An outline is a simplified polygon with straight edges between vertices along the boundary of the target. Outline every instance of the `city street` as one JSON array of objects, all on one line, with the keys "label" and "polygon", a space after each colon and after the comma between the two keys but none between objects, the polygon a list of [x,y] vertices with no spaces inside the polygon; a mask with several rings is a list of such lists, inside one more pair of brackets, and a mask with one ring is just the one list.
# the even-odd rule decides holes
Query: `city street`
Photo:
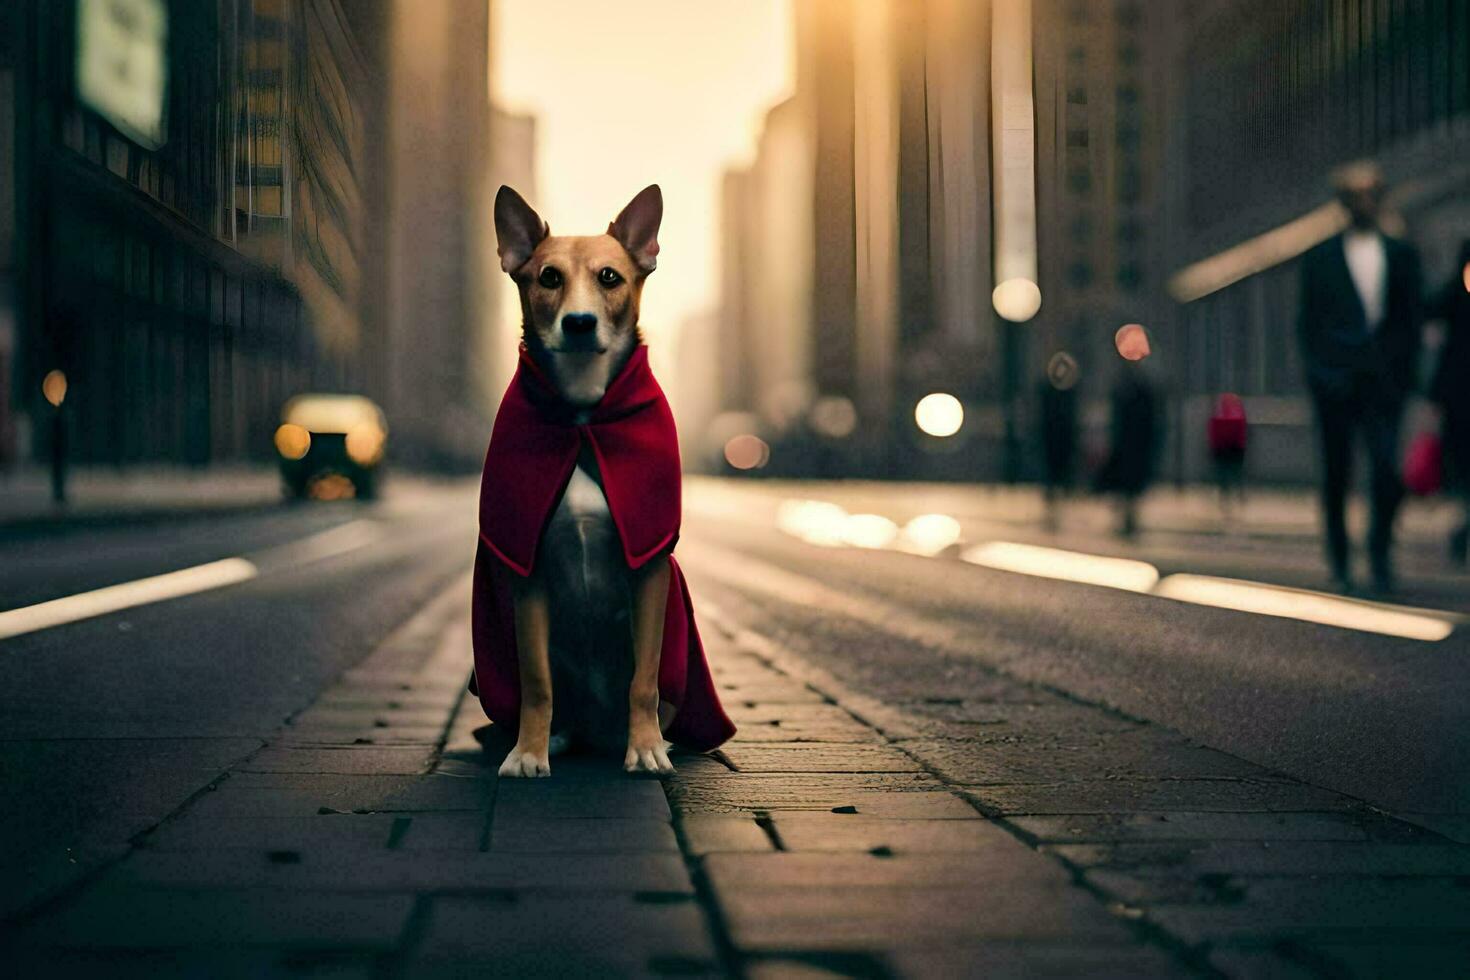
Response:
[{"label": "city street", "polygon": [[[8,525],[0,537],[0,606],[11,611],[185,569],[246,568],[238,580],[85,618],[71,599],[40,629],[0,615],[0,756],[8,792],[1,828],[6,958],[63,972],[348,975],[638,973],[785,975],[1374,975],[1454,972],[1470,950],[1470,711],[1465,705],[1467,581],[1442,567],[1433,510],[1406,514],[1401,607],[1354,602],[1324,609],[1354,629],[1213,607],[1184,574],[1302,588],[1319,585],[1309,504],[1294,496],[1251,500],[1235,528],[1222,528],[1199,497],[1158,495],[1132,542],[1112,537],[1101,505],[1077,500],[1049,533],[1028,491],[951,485],[784,484],[690,478],[680,552],[724,700],[742,732],[716,757],[676,757],[679,773],[662,784],[621,774],[612,760],[554,758],[551,780],[496,784],[502,745],[463,690],[469,667],[467,575],[474,542],[474,484],[402,481],[377,502],[263,506],[213,516],[156,514],[118,523]],[[1292,591],[1293,615],[1320,600]]]}]

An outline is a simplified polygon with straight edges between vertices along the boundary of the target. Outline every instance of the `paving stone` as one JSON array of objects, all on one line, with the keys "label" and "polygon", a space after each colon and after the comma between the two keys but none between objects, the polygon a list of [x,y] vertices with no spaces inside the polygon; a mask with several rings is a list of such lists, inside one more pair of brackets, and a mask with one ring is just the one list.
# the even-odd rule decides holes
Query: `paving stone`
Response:
[{"label": "paving stone", "polygon": [[794,774],[734,773],[726,771],[701,775],[682,773],[669,782],[669,801],[682,812],[729,812],[737,810],[826,809],[854,804],[858,795],[894,793],[939,789],[941,784],[923,773],[828,773]]},{"label": "paving stone", "polygon": [[530,853],[643,853],[654,852],[677,853],[679,849],[672,825],[665,819],[592,819],[574,818],[546,820],[528,815],[510,816],[497,812],[491,824],[490,847],[491,852]]},{"label": "paving stone", "polygon": [[388,814],[354,814],[277,817],[202,817],[189,811],[178,819],[167,822],[144,840],[144,847],[159,851],[190,851],[243,848],[258,852],[312,849],[328,847],[365,850],[387,848],[395,817]]},{"label": "paving stone", "polygon": [[437,691],[385,691],[381,686],[365,687],[339,686],[328,690],[312,706],[327,709],[371,709],[375,711],[401,712],[406,711],[439,713],[444,719],[455,706],[459,698],[458,691],[443,690]]},{"label": "paving stone", "polygon": [[737,683],[723,682],[717,685],[721,700],[743,704],[748,707],[758,705],[782,705],[806,703],[829,703],[829,699],[801,683],[784,678],[773,682]]},{"label": "paving stone", "polygon": [[[289,945],[316,948],[340,947],[391,949],[397,944],[414,903],[412,895],[313,894],[272,889],[160,889],[113,881],[87,890],[65,906],[29,922],[16,936],[18,944],[66,947],[159,948],[216,944]],[[197,862],[195,855],[148,855],[154,861]]]},{"label": "paving stone", "polygon": [[928,950],[903,950],[888,957],[893,976],[919,978],[977,976],[992,980],[1072,980],[1081,976],[1093,980],[1169,980],[1198,976],[1160,950],[1139,945],[1062,945],[1027,943],[988,943],[976,945]]},{"label": "paving stone", "polygon": [[920,772],[923,768],[909,756],[887,745],[869,744],[840,745],[800,744],[783,743],[772,745],[733,745],[726,748],[726,755],[742,773],[776,772],[849,773],[876,772]]},{"label": "paving stone", "polygon": [[293,726],[279,731],[273,740],[275,745],[292,746],[334,745],[401,746],[413,745],[432,746],[438,743],[443,736],[442,726],[422,727],[365,727],[357,728]]},{"label": "paving stone", "polygon": [[236,769],[240,772],[276,773],[385,774],[414,774],[426,771],[433,751],[427,747],[389,747],[367,746],[331,747],[307,747],[292,745],[282,745],[266,748]]},{"label": "paving stone", "polygon": [[687,814],[680,818],[680,828],[686,848],[693,856],[725,852],[769,852],[775,848],[768,834],[752,817],[721,814]]},{"label": "paving stone", "polygon": [[1336,967],[1345,975],[1360,977],[1464,977],[1470,970],[1470,939],[1462,930],[1459,936],[1417,937],[1412,934],[1398,933],[1391,938],[1375,942],[1369,937],[1349,938],[1321,941],[1308,940],[1300,943],[1304,948],[1304,955]]},{"label": "paving stone", "polygon": [[986,812],[1010,815],[1092,814],[1129,814],[1144,811],[1288,812],[1344,810],[1353,806],[1352,801],[1335,793],[1303,784],[1232,779],[1120,780],[976,787],[964,787],[964,794]]},{"label": "paving stone", "polygon": [[1452,841],[1463,844],[1470,844],[1470,815],[1409,813],[1395,815],[1402,819],[1435,832]]},{"label": "paving stone", "polygon": [[409,975],[438,974],[455,962],[471,966],[467,976],[587,976],[640,976],[662,972],[710,973],[717,969],[716,955],[698,904],[691,901],[640,901],[630,896],[558,896],[554,898],[521,897],[513,901],[453,896],[433,899],[415,959],[409,963]]},{"label": "paving stone", "polygon": [[751,744],[772,743],[854,743],[887,744],[885,740],[872,729],[849,718],[846,722],[811,721],[798,717],[777,722],[740,720],[736,736],[727,747],[737,747]]},{"label": "paving stone", "polygon": [[1085,942],[1126,942],[1131,934],[1092,897],[1074,888],[1018,890],[1015,894],[993,895],[979,883],[972,888],[843,888],[739,889],[720,893],[719,900],[731,939],[741,951],[889,950],[991,938],[1071,940]]},{"label": "paving stone", "polygon": [[205,948],[141,949],[69,949],[47,948],[13,951],[7,959],[7,968],[14,977],[106,977],[110,980],[197,980],[203,978],[287,977],[314,980],[369,980],[380,975],[380,952],[348,948],[326,949],[307,947],[273,950],[247,946],[212,945]]},{"label": "paving stone", "polygon": [[1038,859],[1036,854],[1012,838],[981,852],[934,854],[902,854],[884,857],[863,853],[732,853],[708,855],[703,866],[719,896],[736,889],[824,889],[920,887],[925,888],[971,888],[1004,889],[1009,896],[1017,889],[1037,888],[1053,890],[1071,888],[1071,878],[1058,863]]},{"label": "paving stone", "polygon": [[1237,758],[1147,729],[1058,740],[1030,738],[1007,742],[936,740],[905,740],[902,747],[930,766],[942,777],[955,784],[990,785],[1131,779],[1273,779],[1269,772]]},{"label": "paving stone", "polygon": [[1033,853],[1008,833],[973,812],[974,820],[905,820],[883,819],[844,814],[801,812],[781,812],[772,819],[785,851],[868,851],[885,848],[897,853],[956,851],[974,851],[1015,848],[1028,854]]},{"label": "paving stone", "polygon": [[396,837],[394,848],[403,851],[479,851],[484,841],[489,818],[487,814],[459,811],[442,813],[420,813],[400,815],[393,819],[407,821],[406,825]]},{"label": "paving stone", "polygon": [[322,807],[338,811],[400,812],[486,809],[495,796],[495,782],[437,776],[305,774],[277,773],[236,773],[191,804],[188,812],[213,817],[238,816],[316,816]]},{"label": "paving stone", "polygon": [[1165,904],[1184,904],[1197,905],[1226,904],[1238,901],[1241,887],[1239,880],[1231,876],[1139,876],[1128,872],[1094,868],[1082,876],[1088,884],[1115,900],[1137,907]]},{"label": "paving stone", "polygon": [[1422,940],[1428,932],[1459,930],[1462,939],[1470,915],[1470,891],[1454,879],[1332,878],[1314,879],[1294,878],[1286,879],[1256,879],[1245,882],[1243,892],[1235,904],[1218,906],[1162,905],[1146,909],[1147,919],[1191,944],[1221,940],[1262,939],[1327,930],[1339,936],[1357,934],[1363,930],[1405,930],[1418,933]]},{"label": "paving stone", "polygon": [[559,779],[553,762],[553,776],[547,779],[503,780],[499,782],[495,809],[496,819],[526,818],[537,819],[581,818],[586,819],[642,818],[668,822],[670,817],[669,805],[662,786],[657,780],[620,774],[618,781],[596,784],[590,789],[586,783],[568,779]]},{"label": "paving stone", "polygon": [[1470,848],[1452,845],[1305,841],[1275,841],[1168,844],[1078,845],[1050,846],[1048,850],[1075,864],[1087,867],[1108,867],[1139,875],[1380,875],[1419,876],[1470,875]]},{"label": "paving stone", "polygon": [[1009,822],[1039,841],[1062,842],[1119,842],[1159,840],[1318,841],[1362,841],[1369,837],[1354,813],[1269,813],[1155,812],[1093,815],[1083,814],[1064,816],[1024,816],[1009,818]]},{"label": "paving stone", "polygon": [[1271,946],[1213,947],[1208,951],[1208,963],[1226,977],[1238,980],[1313,980],[1323,976],[1321,969],[1290,959],[1286,953]]},{"label": "paving stone", "polygon": [[799,723],[813,725],[829,725],[846,727],[856,725],[871,732],[869,727],[856,720],[848,711],[834,704],[818,703],[808,703],[781,705],[761,704],[749,706],[739,702],[733,702],[725,705],[728,714],[743,731],[746,726],[777,723],[782,727]]},{"label": "paving stone", "polygon": [[5,921],[73,885],[98,869],[126,855],[130,848],[121,842],[73,847],[61,846],[35,848],[0,865],[0,922]]},{"label": "paving stone", "polygon": [[314,706],[296,716],[292,721],[291,727],[312,728],[342,727],[347,728],[380,727],[423,727],[444,726],[448,719],[448,709],[390,709],[386,708]]},{"label": "paving stone", "polygon": [[290,861],[241,848],[199,852],[138,851],[106,873],[105,881],[113,886],[180,889],[271,888],[283,891],[423,893],[453,891],[647,892],[674,895],[693,894],[683,858],[674,853],[583,854],[559,853],[500,853],[488,852],[315,849],[299,851]]},{"label": "paving stone", "polygon": [[881,954],[872,952],[814,954],[803,960],[787,956],[747,957],[743,967],[746,980],[830,980],[840,978],[888,976],[891,971]]}]

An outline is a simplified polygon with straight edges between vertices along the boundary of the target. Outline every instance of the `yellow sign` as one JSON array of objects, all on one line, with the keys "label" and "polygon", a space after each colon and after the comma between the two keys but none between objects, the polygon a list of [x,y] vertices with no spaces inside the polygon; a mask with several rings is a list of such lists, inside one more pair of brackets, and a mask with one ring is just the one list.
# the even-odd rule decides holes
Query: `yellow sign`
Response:
[{"label": "yellow sign", "polygon": [[165,96],[167,77],[167,18],[164,0],[78,0],[76,78],[79,97],[131,140],[148,149],[156,149],[166,141]]}]

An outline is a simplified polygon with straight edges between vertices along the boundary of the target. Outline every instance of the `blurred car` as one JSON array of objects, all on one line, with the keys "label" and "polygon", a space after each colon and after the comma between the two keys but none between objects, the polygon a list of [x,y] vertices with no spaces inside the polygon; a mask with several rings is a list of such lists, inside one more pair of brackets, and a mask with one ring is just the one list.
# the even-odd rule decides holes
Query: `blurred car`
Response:
[{"label": "blurred car", "polygon": [[274,436],[286,493],[293,498],[340,499],[353,496],[370,499],[376,492],[386,448],[387,426],[383,413],[375,403],[362,395],[310,393],[291,398],[282,409],[282,421]]}]

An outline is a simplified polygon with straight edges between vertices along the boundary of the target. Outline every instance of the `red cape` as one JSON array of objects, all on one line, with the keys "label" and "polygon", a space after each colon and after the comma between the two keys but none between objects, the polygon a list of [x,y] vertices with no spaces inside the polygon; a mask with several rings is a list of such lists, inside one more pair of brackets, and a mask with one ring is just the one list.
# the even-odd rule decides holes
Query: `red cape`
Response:
[{"label": "red cape", "polygon": [[[640,344],[584,424],[577,424],[523,346],[517,371],[503,399],[494,424],[482,478],[479,521],[480,530],[473,589],[474,688],[489,719],[513,732],[518,723],[519,683],[510,575],[530,575],[540,538],[574,468],[582,440],[587,440],[598,461],[604,492],[631,570],[674,547],[681,521],[681,475],[676,431],[668,402],[648,367],[647,348]],[[677,709],[664,734],[671,742],[696,751],[710,751],[731,737],[736,729],[721,707],[703,650],[684,577],[670,554],[671,572],[659,673],[660,698]]]}]

